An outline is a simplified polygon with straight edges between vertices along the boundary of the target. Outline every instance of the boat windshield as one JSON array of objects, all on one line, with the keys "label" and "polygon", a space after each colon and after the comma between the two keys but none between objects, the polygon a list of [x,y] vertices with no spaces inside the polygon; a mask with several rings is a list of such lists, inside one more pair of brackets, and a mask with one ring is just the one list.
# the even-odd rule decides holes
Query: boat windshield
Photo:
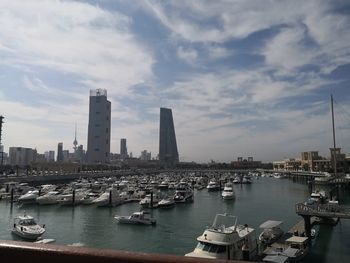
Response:
[{"label": "boat windshield", "polygon": [[197,245],[197,247],[196,248],[201,250],[206,251],[210,253],[225,253],[226,251],[226,246],[222,246],[214,244],[212,244],[200,241]]},{"label": "boat windshield", "polygon": [[32,225],[36,225],[36,223],[34,219],[22,219],[24,220],[20,220],[19,223],[20,225],[24,225],[28,226]]}]

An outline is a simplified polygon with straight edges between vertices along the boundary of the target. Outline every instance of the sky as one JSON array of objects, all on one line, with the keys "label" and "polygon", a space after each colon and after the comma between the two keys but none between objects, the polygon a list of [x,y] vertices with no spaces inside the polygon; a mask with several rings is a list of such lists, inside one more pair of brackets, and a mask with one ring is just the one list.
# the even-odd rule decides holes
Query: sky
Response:
[{"label": "sky", "polygon": [[329,148],[333,147],[330,108],[330,93],[334,96],[334,102],[337,145],[350,155],[350,2],[346,0],[302,0],[286,1],[280,0],[154,1],[118,0],[74,1],[50,0],[0,0],[0,115],[5,116],[2,142],[7,152],[11,146],[36,148],[39,153],[57,149],[58,142],[63,142],[64,149],[72,150],[76,122],[78,143],[87,147],[89,89],[106,89],[112,105],[111,153],[120,153],[120,138],[127,138],[128,151],[137,157],[144,148],[157,156],[159,145],[159,107],[172,108],[180,161],[207,162],[213,160],[217,162],[228,162],[240,157],[253,156],[255,160],[270,161],[299,157],[302,151],[316,150],[325,157],[329,156]]}]

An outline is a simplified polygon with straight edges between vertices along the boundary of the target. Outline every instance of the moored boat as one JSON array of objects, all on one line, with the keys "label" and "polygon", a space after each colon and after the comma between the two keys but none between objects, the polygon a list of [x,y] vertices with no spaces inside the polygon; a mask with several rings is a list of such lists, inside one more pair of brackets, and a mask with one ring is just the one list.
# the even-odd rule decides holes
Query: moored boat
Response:
[{"label": "moored boat", "polygon": [[[198,243],[196,248],[192,252],[185,255],[185,256],[215,259],[246,260],[250,260],[254,258],[257,253],[257,244],[255,236],[255,230],[245,225],[238,225],[236,216],[224,214],[217,214],[212,226],[205,230],[202,235],[197,238]],[[234,221],[232,226],[227,226],[224,224],[230,221]]]}]

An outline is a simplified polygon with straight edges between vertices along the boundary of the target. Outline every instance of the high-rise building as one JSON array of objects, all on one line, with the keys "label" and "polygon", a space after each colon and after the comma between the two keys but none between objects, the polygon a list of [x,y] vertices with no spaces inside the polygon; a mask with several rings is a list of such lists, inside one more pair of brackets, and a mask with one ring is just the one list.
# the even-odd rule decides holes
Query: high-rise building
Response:
[{"label": "high-rise building", "polygon": [[171,109],[164,108],[160,108],[160,122],[159,145],[159,160],[162,165],[168,166],[172,166],[176,165],[179,161],[179,157],[177,147],[176,138],[173,120],[172,111]]},{"label": "high-rise building", "polygon": [[145,150],[141,152],[140,160],[145,161],[150,161],[151,159],[151,152],[149,152],[146,150]]},{"label": "high-rise building", "polygon": [[87,162],[91,164],[105,163],[109,163],[110,147],[110,138],[111,116],[111,102],[107,100],[107,91],[100,89],[90,90],[89,117],[88,133],[87,156]]},{"label": "high-rise building", "polygon": [[11,165],[17,165],[21,166],[30,165],[34,162],[36,161],[36,157],[37,153],[35,149],[20,147],[10,147],[9,150],[9,160]]},{"label": "high-rise building", "polygon": [[61,141],[59,144],[58,142],[57,155],[57,162],[63,162],[63,144]]},{"label": "high-rise building", "polygon": [[124,158],[128,157],[127,146],[126,142],[126,138],[122,138],[120,141],[120,155],[122,159],[126,159]]},{"label": "high-rise building", "polygon": [[53,151],[47,151],[44,153],[46,161],[49,162],[54,162],[55,158],[55,152]]}]

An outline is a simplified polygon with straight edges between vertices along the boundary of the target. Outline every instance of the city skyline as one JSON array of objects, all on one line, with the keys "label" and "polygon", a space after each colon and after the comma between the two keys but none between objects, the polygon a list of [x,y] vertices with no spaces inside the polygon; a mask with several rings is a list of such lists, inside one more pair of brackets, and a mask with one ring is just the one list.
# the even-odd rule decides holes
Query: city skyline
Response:
[{"label": "city skyline", "polygon": [[344,153],[350,153],[350,75],[350,8],[346,1],[198,1],[78,1],[4,1],[0,3],[0,21],[3,26],[0,35],[0,115],[4,116],[2,143],[7,153],[9,147],[29,147],[42,152],[57,149],[58,142],[63,142],[64,147],[71,150],[77,123],[77,140],[87,149],[89,106],[89,89],[106,89],[112,105],[111,120],[111,152],[118,153],[120,148],[120,138],[127,138],[129,152],[139,153],[146,149],[157,156],[159,144],[159,108],[164,107],[173,109],[180,161],[207,162],[211,160],[228,162],[240,156],[253,156],[255,160],[270,161],[297,156],[304,151],[319,151],[321,156],[328,156],[332,141],[332,137],[329,96],[333,93],[335,100],[335,115],[337,143]]}]

